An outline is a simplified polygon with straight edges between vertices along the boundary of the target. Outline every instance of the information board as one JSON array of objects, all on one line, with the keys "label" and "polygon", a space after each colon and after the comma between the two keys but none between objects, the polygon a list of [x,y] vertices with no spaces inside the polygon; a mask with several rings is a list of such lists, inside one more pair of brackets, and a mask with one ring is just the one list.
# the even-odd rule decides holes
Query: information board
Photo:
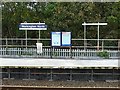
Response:
[{"label": "information board", "polygon": [[71,32],[62,32],[62,46],[71,46]]},{"label": "information board", "polygon": [[51,32],[51,42],[52,46],[61,46],[61,32]]}]

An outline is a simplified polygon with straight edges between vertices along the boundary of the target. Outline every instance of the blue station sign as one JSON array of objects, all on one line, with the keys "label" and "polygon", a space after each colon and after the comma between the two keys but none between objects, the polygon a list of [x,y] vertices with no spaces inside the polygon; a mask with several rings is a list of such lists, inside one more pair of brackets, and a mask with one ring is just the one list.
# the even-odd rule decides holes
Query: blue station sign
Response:
[{"label": "blue station sign", "polygon": [[19,28],[19,30],[47,30],[47,25],[44,24],[46,23],[20,23]]}]

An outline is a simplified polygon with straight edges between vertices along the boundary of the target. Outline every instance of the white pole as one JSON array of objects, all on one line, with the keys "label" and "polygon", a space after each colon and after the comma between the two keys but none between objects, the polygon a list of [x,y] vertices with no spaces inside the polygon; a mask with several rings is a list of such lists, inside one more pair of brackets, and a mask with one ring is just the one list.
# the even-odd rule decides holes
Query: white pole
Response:
[{"label": "white pole", "polygon": [[102,40],[102,52],[104,49],[104,40]]},{"label": "white pole", "polygon": [[[27,49],[27,30],[25,30],[25,34],[26,40],[26,51]],[[26,21],[23,23],[28,23]]]},{"label": "white pole", "polygon": [[[86,25],[84,25],[84,50],[86,50]],[[85,23],[85,22],[84,21],[84,23]]]},{"label": "white pole", "polygon": [[99,23],[98,25],[98,37],[97,46],[97,50],[99,50]]},{"label": "white pole", "polygon": [[40,38],[40,29],[39,31],[39,40]]},{"label": "white pole", "polygon": [[25,34],[26,40],[26,50],[27,48],[27,30],[25,30]]},{"label": "white pole", "polygon": [[[40,41],[39,42],[40,39],[40,29],[39,32],[39,37],[38,44]],[[39,23],[40,23],[40,22],[39,21]]]}]

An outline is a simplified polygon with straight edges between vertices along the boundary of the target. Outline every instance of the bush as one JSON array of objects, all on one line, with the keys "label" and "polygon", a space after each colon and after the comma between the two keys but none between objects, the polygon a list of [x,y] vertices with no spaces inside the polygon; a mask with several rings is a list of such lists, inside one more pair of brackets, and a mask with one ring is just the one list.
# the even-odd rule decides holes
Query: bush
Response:
[{"label": "bush", "polygon": [[106,51],[101,51],[97,53],[97,56],[101,57],[106,59],[109,58],[109,53]]}]

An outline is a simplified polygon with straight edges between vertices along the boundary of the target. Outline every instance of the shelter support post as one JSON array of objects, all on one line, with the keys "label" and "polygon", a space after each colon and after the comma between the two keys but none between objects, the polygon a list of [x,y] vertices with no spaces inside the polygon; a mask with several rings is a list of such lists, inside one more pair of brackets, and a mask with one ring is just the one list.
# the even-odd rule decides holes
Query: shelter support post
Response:
[{"label": "shelter support post", "polygon": [[99,50],[99,24],[98,26],[98,35],[97,46],[97,50]]}]

